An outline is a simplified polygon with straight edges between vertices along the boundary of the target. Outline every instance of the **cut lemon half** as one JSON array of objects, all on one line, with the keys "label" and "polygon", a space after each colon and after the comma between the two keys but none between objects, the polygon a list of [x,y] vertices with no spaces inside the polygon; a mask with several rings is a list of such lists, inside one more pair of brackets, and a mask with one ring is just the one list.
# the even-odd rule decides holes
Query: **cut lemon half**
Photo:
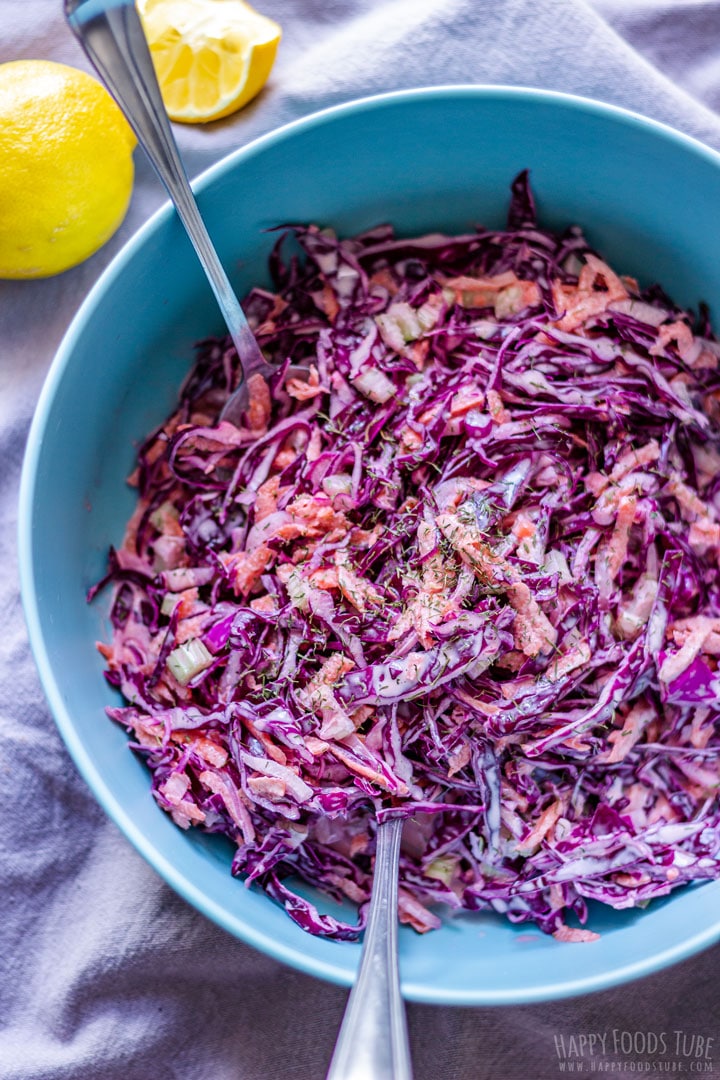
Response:
[{"label": "cut lemon half", "polygon": [[273,65],[282,30],[277,23],[257,12],[242,0],[139,0],[138,5],[167,111],[172,120],[188,123],[201,123],[227,116],[253,99],[266,83]]}]

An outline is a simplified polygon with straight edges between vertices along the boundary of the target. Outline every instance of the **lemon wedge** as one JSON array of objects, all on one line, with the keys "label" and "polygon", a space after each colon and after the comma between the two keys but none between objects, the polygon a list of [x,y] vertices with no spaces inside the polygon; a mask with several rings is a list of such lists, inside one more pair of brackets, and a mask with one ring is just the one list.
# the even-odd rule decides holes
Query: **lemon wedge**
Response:
[{"label": "lemon wedge", "polygon": [[273,65],[281,35],[280,25],[260,14],[242,0],[139,0],[138,7],[150,48],[167,112],[172,120],[187,123],[201,123],[227,116],[254,98],[266,83]]}]

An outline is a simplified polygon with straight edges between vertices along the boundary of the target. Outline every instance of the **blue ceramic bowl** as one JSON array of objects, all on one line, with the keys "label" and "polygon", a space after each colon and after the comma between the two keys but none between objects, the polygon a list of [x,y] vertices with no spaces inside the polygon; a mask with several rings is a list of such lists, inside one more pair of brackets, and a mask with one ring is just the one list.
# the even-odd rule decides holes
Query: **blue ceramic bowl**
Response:
[{"label": "blue ceramic bowl", "polygon": [[[529,166],[542,222],[553,227],[579,221],[614,267],[646,283],[657,279],[684,305],[705,298],[720,315],[720,155],[664,126],[599,103],[535,90],[486,87],[448,87],[391,94],[330,109],[267,135],[212,167],[196,184],[202,210],[239,293],[267,279],[265,263],[273,238],[262,230],[288,220],[327,223],[346,235],[389,219],[403,234],[503,223],[511,178]],[[104,718],[104,707],[113,702],[94,643],[107,632],[107,605],[85,603],[85,591],[103,573],[108,545],[119,542],[134,499],[124,480],[133,466],[134,446],[170,411],[197,339],[222,330],[221,319],[182,228],[166,206],[132,239],[100,279],[73,322],[51,367],[30,434],[22,484],[20,518],[21,581],[28,627],[43,686],[68,750],[101,804],[140,852],[181,895],[228,931],[290,965],[344,985],[353,982],[360,946],[319,940],[304,933],[269,899],[230,876],[230,850],[223,841],[176,828],[151,799],[147,771],[127,748],[124,731]],[[489,915],[461,916],[424,938],[403,927],[400,936],[402,982],[408,999],[469,1005],[529,1002],[589,992],[652,972],[706,947],[720,937],[720,882],[689,888],[642,911],[592,910],[592,926],[603,935],[595,944],[568,945]]]}]

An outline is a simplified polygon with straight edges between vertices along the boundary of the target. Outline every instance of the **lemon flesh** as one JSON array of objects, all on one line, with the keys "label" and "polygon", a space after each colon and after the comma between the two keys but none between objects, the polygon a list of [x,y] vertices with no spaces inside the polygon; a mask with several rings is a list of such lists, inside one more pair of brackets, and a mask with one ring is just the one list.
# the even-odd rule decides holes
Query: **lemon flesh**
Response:
[{"label": "lemon flesh", "polygon": [[133,188],[134,172],[132,153],[136,139],[116,104],[97,80],[77,69],[50,61],[21,60],[0,64],[0,278],[13,279],[38,278],[57,274],[85,260],[111,237],[125,216]]},{"label": "lemon flesh", "polygon": [[227,116],[254,98],[266,83],[274,62],[281,33],[278,24],[257,12],[242,0],[142,0],[138,5],[167,111],[172,120],[188,123],[201,123]]}]

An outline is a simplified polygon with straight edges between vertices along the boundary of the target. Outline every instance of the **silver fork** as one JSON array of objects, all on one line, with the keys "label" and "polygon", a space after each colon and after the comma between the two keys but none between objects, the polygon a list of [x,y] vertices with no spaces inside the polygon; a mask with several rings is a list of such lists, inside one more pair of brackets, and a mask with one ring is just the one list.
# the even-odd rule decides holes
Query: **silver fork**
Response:
[{"label": "silver fork", "polygon": [[208,278],[238,354],[243,376],[241,383],[225,404],[220,417],[238,424],[248,406],[248,378],[257,373],[267,379],[277,370],[264,358],[214,247],[200,213],[181,161],[161,95],[145,34],[133,0],[63,0],[68,24],[118,104],[168,192]]},{"label": "silver fork", "polygon": [[[68,24],[120,107],[167,190],[206,273],[238,353],[244,379],[223,408],[221,418],[238,424],[248,406],[247,379],[257,372],[267,379],[277,371],[263,356],[218,257],[201,216],[182,165],[161,95],[145,35],[132,0],[64,0]],[[402,820],[394,817],[378,825],[376,858],[370,909],[358,978],[350,995],[327,1080],[412,1080],[405,1012],[399,986],[397,935],[398,862]]]},{"label": "silver fork", "polygon": [[350,995],[326,1080],[413,1080],[405,1011],[400,989],[397,944],[398,867],[403,819],[392,818],[378,824],[376,855],[369,915],[357,978]]}]

